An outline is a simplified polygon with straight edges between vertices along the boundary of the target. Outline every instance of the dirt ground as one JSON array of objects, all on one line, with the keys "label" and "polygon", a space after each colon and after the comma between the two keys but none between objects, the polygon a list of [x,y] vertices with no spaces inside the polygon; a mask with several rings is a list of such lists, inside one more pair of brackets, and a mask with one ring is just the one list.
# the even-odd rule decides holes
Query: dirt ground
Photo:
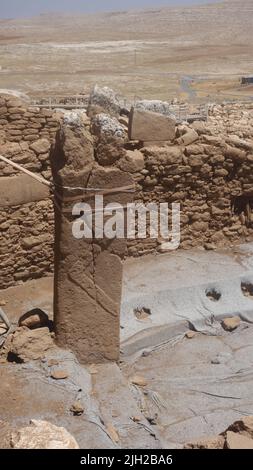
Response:
[{"label": "dirt ground", "polygon": [[132,99],[136,97],[162,99],[169,100],[175,98],[193,101],[209,101],[252,97],[252,89],[240,86],[241,76],[252,74],[252,29],[253,23],[252,4],[250,0],[230,0],[222,3],[182,8],[157,8],[148,10],[72,16],[62,15],[42,15],[38,18],[14,20],[1,20],[0,25],[0,88],[16,89],[34,96],[75,94],[88,91],[94,83],[110,86]]}]

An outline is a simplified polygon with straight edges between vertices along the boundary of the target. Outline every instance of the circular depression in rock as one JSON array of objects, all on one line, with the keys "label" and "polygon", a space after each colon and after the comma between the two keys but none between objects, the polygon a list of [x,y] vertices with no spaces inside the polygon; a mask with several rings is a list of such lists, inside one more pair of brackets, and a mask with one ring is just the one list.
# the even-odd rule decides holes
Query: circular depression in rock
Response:
[{"label": "circular depression in rock", "polygon": [[247,282],[242,282],[241,284],[241,288],[242,292],[245,297],[249,297],[253,298],[253,283]]},{"label": "circular depression in rock", "polygon": [[222,295],[216,288],[206,289],[206,297],[213,302],[217,302],[221,299]]}]

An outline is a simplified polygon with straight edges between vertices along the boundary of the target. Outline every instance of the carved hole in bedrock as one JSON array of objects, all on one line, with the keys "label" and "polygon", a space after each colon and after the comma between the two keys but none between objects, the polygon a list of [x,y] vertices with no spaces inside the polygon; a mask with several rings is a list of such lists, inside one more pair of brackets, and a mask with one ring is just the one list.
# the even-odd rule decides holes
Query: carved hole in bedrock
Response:
[{"label": "carved hole in bedrock", "polygon": [[134,313],[135,317],[139,320],[147,320],[151,315],[152,314],[150,309],[145,307],[141,307],[143,308],[136,308],[134,309]]},{"label": "carved hole in bedrock", "polygon": [[253,299],[253,284],[249,282],[242,282],[241,287],[242,292],[245,297],[249,297]]},{"label": "carved hole in bedrock", "polygon": [[210,289],[206,291],[206,296],[210,301],[214,302],[218,302],[221,298],[222,294],[217,290],[214,288],[212,289]]}]

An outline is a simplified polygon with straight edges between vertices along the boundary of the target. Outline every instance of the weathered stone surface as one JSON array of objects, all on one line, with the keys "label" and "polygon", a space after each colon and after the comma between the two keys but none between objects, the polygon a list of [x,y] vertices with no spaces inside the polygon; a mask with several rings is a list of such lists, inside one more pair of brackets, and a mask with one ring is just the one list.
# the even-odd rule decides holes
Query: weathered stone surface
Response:
[{"label": "weathered stone surface", "polygon": [[92,120],[92,129],[94,134],[99,137],[105,136],[108,137],[112,137],[120,139],[125,140],[126,137],[126,133],[124,128],[115,117],[110,117],[109,115],[103,114],[97,114]]},{"label": "weathered stone surface", "polygon": [[[3,229],[1,233],[1,266],[5,266],[0,272],[0,288],[6,288],[19,282],[49,274],[53,269],[53,239],[47,239],[39,245],[26,247],[22,240],[39,235],[52,234],[53,226],[53,209],[49,191],[47,187],[39,183],[29,176],[22,173],[11,165],[0,161],[0,221],[4,213],[5,222],[0,224]],[[43,158],[38,158],[37,154],[28,147],[31,142],[41,139],[50,134],[50,142],[54,139],[58,122],[51,123],[41,110],[32,108],[32,112],[27,112],[27,104],[12,97],[2,96],[0,100],[3,105],[5,113],[1,118],[0,145],[0,153],[14,162],[35,173],[44,174],[49,180],[51,177],[49,157],[49,152],[43,153]],[[46,206],[40,207],[42,201],[46,201]]]},{"label": "weathered stone surface", "polygon": [[136,375],[131,378],[131,383],[134,385],[136,385],[140,387],[144,387],[148,385],[148,384],[147,380],[144,377]]},{"label": "weathered stone surface", "polygon": [[193,156],[190,156],[188,161],[190,166],[194,168],[199,167],[201,167],[203,163],[203,160],[201,156],[191,155]]},{"label": "weathered stone surface", "polygon": [[75,416],[81,416],[84,412],[84,408],[80,401],[77,401],[75,402],[71,405],[70,410],[74,415]]},{"label": "weathered stone surface", "polygon": [[253,449],[253,439],[250,438],[241,434],[232,432],[233,431],[228,431],[226,434],[226,442],[225,447],[228,449]]},{"label": "weathered stone surface", "polygon": [[245,416],[231,425],[227,430],[220,435],[186,444],[184,447],[186,449],[253,449],[253,416]]},{"label": "weathered stone surface", "polygon": [[87,116],[82,112],[80,111],[68,111],[64,113],[63,119],[63,123],[70,126],[71,127],[76,127],[74,128],[81,127],[84,125],[84,120],[85,120]]},{"label": "weathered stone surface", "polygon": [[19,153],[21,149],[20,145],[17,143],[6,143],[0,146],[0,154],[1,154],[6,157],[10,157]]},{"label": "weathered stone surface", "polygon": [[[181,202],[181,225],[182,237],[181,248],[187,249],[195,245],[209,248],[214,244],[219,247],[252,240],[252,215],[251,211],[253,158],[252,151],[252,139],[253,131],[252,122],[253,108],[251,103],[228,103],[222,106],[216,105],[209,107],[209,119],[205,122],[195,122],[190,125],[184,124],[177,127],[177,137],[183,137],[193,129],[198,133],[200,139],[189,145],[178,145],[177,141],[161,140],[151,141],[148,134],[148,141],[135,140],[128,142],[109,133],[82,136],[83,144],[79,146],[79,138],[69,137],[67,146],[63,145],[63,160],[68,160],[68,144],[77,157],[77,168],[85,158],[87,166],[100,165],[104,167],[114,166],[132,177],[136,183],[135,200],[146,202]],[[20,182],[14,177],[20,172],[0,160],[0,220],[1,242],[1,262],[0,285],[5,288],[20,282],[53,273],[53,240],[54,214],[47,187],[41,185],[28,177]],[[1,96],[0,107],[4,109],[4,113],[0,118],[0,153],[36,173],[42,174],[46,179],[52,179],[48,152],[38,154],[28,147],[42,138],[53,143],[60,119],[68,120],[70,127],[78,127],[80,122],[73,122],[73,116],[63,118],[60,112],[55,115],[52,111],[29,108],[21,102]],[[128,254],[134,256],[150,253],[159,250],[158,240],[128,240]],[[70,186],[76,186],[74,166],[64,181]],[[80,176],[78,186],[84,187],[90,174],[90,169],[86,169]],[[134,152],[141,150],[145,160],[137,159],[127,156],[128,151]],[[84,113],[85,122],[81,118],[80,125],[89,128],[89,120]],[[109,245],[120,255],[119,242]],[[125,132],[128,119],[120,117],[122,127]],[[99,188],[101,172],[97,172],[96,183]],[[26,107],[26,113],[21,112]]]},{"label": "weathered stone surface", "polygon": [[228,318],[223,320],[222,323],[223,328],[227,331],[233,331],[239,327],[240,323],[240,318],[238,317],[234,317],[232,318]]},{"label": "weathered stone surface", "polygon": [[6,114],[8,110],[7,109],[5,106],[1,106],[3,107],[0,107],[0,116],[2,116]]},{"label": "weathered stone surface", "polygon": [[53,371],[52,371],[50,376],[55,380],[63,380],[68,378],[69,376],[68,372],[64,370],[58,369]]},{"label": "weathered stone surface", "polygon": [[[55,319],[58,345],[72,349],[82,363],[91,363],[118,360],[119,356],[119,315],[121,295],[122,269],[122,263],[121,259],[124,255],[126,244],[125,240],[120,240],[120,245],[117,241],[108,240],[101,233],[101,239],[95,232],[95,237],[78,239],[73,236],[72,229],[73,219],[71,215],[73,205],[66,199],[69,194],[65,192],[61,204],[61,211],[57,211],[56,222],[55,259]],[[89,145],[91,138],[86,129],[75,129],[64,126],[61,131],[53,161],[55,166],[54,173],[57,182],[63,185],[71,179],[72,186],[86,186],[90,188],[97,188],[110,189],[129,185],[132,181],[129,175],[116,168],[98,166],[93,153],[93,147]],[[119,193],[105,196],[104,200],[105,204],[112,202],[125,204],[130,198],[129,194]],[[94,207],[94,198],[90,196],[84,200]],[[81,190],[80,197],[80,203],[84,194]],[[68,208],[71,212],[63,214]]]},{"label": "weathered stone surface", "polygon": [[[40,139],[30,145],[30,149],[37,153],[38,155],[41,154],[47,153],[50,149],[51,144],[50,143],[47,139]],[[36,132],[34,133],[37,133],[37,131],[35,130]],[[31,135],[31,130],[30,133]]]},{"label": "weathered stone surface", "polygon": [[173,114],[171,106],[169,103],[158,100],[140,100],[135,103],[135,108],[144,111],[149,111],[155,113],[161,114],[173,118],[171,119],[175,119],[175,118]]},{"label": "weathered stone surface", "polygon": [[253,145],[251,141],[246,141],[245,139],[241,139],[236,135],[230,135],[227,139],[226,137],[226,142],[230,145],[235,146],[239,148],[243,149],[247,151],[252,151],[253,149]]},{"label": "weathered stone surface", "polygon": [[185,449],[214,449],[224,449],[225,439],[223,436],[215,436],[209,438],[190,443],[184,446]]},{"label": "weathered stone surface", "polygon": [[36,181],[27,175],[21,174],[22,175],[11,177],[1,177],[0,194],[1,207],[17,206],[46,199],[50,196],[49,188]]},{"label": "weathered stone surface", "polygon": [[132,108],[130,113],[129,124],[129,136],[130,140],[151,141],[170,141],[174,140],[175,136],[175,120],[169,117],[159,114],[148,111],[139,110],[135,108]]},{"label": "weathered stone surface", "polygon": [[188,133],[186,133],[176,140],[179,145],[183,145],[187,146],[192,144],[198,140],[199,139],[199,135],[198,134],[194,129],[191,129],[186,132]]},{"label": "weathered stone surface", "polygon": [[22,362],[28,362],[34,360],[40,359],[44,356],[46,352],[54,348],[54,344],[48,328],[43,328],[32,330],[28,329],[24,327],[19,327],[15,332],[15,333],[9,336],[5,344],[6,351],[18,360]]},{"label": "weathered stone surface", "polygon": [[21,100],[15,97],[10,97],[12,98],[7,98],[6,100],[6,104],[7,108],[16,108],[14,109],[22,108],[24,104]]},{"label": "weathered stone surface", "polygon": [[27,328],[31,329],[35,329],[45,327],[49,325],[49,318],[47,314],[41,310],[39,309],[35,309],[23,315],[22,316],[19,321],[19,326],[27,327]]},{"label": "weathered stone surface", "polygon": [[110,137],[104,136],[100,138],[100,139],[95,151],[95,155],[96,159],[99,164],[104,166],[108,166],[113,164],[124,157],[125,157],[126,153],[125,149],[124,149],[122,140],[116,137]]},{"label": "weathered stone surface", "polygon": [[214,251],[216,249],[216,245],[213,243],[205,243],[204,248],[208,251]]},{"label": "weathered stone surface", "polygon": [[177,146],[171,146],[164,148],[157,146],[151,146],[153,147],[143,148],[142,152],[147,158],[147,164],[155,165],[155,163],[161,165],[165,167],[172,165],[181,164],[183,156],[182,149]]},{"label": "weathered stone surface", "polygon": [[233,161],[238,162],[245,162],[243,161],[247,160],[247,155],[245,151],[228,145],[225,147],[224,154],[227,158],[231,158]]},{"label": "weathered stone surface", "polygon": [[113,90],[108,87],[100,87],[96,85],[93,90],[90,96],[88,108],[87,112],[88,116],[93,117],[97,114],[104,113],[108,114],[112,116],[119,116],[121,109],[123,106],[123,98],[116,94],[114,90]]},{"label": "weathered stone surface", "polygon": [[144,161],[144,157],[143,153],[138,150],[132,151],[127,149],[125,157],[120,160],[118,164],[118,167],[123,171],[131,173],[135,173],[140,171],[144,169],[145,164]]},{"label": "weathered stone surface", "polygon": [[51,240],[52,239],[52,235],[48,234],[43,234],[41,235],[37,234],[36,236],[32,236],[27,238],[24,238],[22,241],[22,246],[25,248],[30,249],[35,247],[39,245],[47,242]]},{"label": "weathered stone surface", "polygon": [[160,148],[163,147],[167,147],[172,144],[171,143],[170,141],[147,141],[143,142],[143,147],[152,147],[156,146]]},{"label": "weathered stone surface", "polygon": [[31,425],[20,429],[18,432],[12,434],[11,439],[11,447],[15,449],[79,449],[79,446],[74,438],[65,428],[56,426],[46,421],[35,420],[31,420]]},{"label": "weathered stone surface", "polygon": [[228,429],[228,431],[232,431],[252,438],[253,440],[253,416],[244,416],[239,420],[232,424]]},{"label": "weathered stone surface", "polygon": [[191,339],[195,338],[198,334],[196,331],[188,331],[185,336],[187,339]]}]

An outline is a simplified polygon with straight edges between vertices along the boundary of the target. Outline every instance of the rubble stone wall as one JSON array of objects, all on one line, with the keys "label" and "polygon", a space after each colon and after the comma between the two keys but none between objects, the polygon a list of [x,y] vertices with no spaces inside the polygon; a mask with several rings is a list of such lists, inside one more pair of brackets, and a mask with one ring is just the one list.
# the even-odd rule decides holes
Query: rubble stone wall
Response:
[{"label": "rubble stone wall", "polygon": [[[174,136],[170,121],[169,139],[150,141],[152,121],[156,117],[152,111],[148,119],[143,119],[138,108],[138,120],[115,114],[111,117],[100,111],[85,119],[84,125],[91,133],[96,161],[100,165],[121,170],[131,175],[136,184],[135,202],[181,203],[181,250],[197,246],[208,249],[253,240],[253,103],[238,103],[210,106],[208,122],[177,123]],[[0,288],[7,288],[19,282],[53,273],[53,242],[54,222],[53,205],[47,188],[0,161]],[[11,97],[0,97],[0,153],[35,173],[51,179],[50,150],[59,126],[60,117],[51,111],[31,108]],[[152,240],[148,238],[144,240],[128,240],[126,256],[137,256],[163,250],[163,239]],[[159,139],[168,131],[168,124],[161,120]],[[139,133],[144,137],[142,141],[131,140]],[[128,129],[132,125],[141,125],[141,129]]]},{"label": "rubble stone wall", "polygon": [[[54,221],[53,204],[47,187],[44,186],[5,163],[0,161],[0,290],[14,285],[18,282],[40,277],[53,273],[53,241]],[[51,179],[50,160],[49,156],[51,144],[55,139],[55,135],[59,125],[59,118],[51,111],[30,107],[16,98],[6,95],[0,97],[0,154],[17,163],[36,174],[41,175],[47,179]]]},{"label": "rubble stone wall", "polygon": [[[176,140],[172,143],[151,142],[144,143],[141,152],[144,157],[144,168],[135,174],[135,179],[138,183],[136,201],[181,203],[181,243],[180,248],[186,249],[197,246],[212,249],[219,246],[228,246],[233,243],[237,243],[252,240],[253,232],[253,104],[240,103],[221,106],[214,106],[210,109],[208,122],[194,122],[190,125],[181,125],[177,127]],[[155,240],[148,239],[128,241],[128,255],[133,256],[150,253],[156,249],[161,249],[161,245],[164,240]]]},{"label": "rubble stone wall", "polygon": [[[173,124],[173,116],[168,116],[161,105],[159,114],[155,113],[149,102],[131,109],[129,120],[126,116],[118,116],[118,122],[114,115],[110,120],[106,114],[91,115],[96,158],[100,164],[107,165],[112,164],[124,171],[131,173],[136,183],[135,201],[147,203],[168,203],[171,208],[171,203],[179,203],[181,207],[181,249],[188,249],[196,246],[209,249],[251,240],[253,231],[253,103],[235,103],[209,106],[209,113],[207,121],[193,120],[191,124],[187,122]],[[138,256],[151,253],[155,250],[164,251],[168,240],[159,239],[137,239],[128,241],[127,256]]]}]

